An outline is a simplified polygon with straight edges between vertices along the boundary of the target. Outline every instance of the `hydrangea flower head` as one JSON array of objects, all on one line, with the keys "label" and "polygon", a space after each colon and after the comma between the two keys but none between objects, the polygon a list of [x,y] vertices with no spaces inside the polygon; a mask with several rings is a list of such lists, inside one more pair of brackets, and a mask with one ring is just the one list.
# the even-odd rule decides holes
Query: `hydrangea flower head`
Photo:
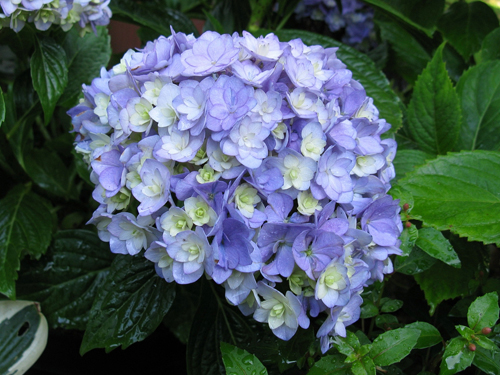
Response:
[{"label": "hydrangea flower head", "polygon": [[95,31],[95,26],[103,26],[108,24],[112,13],[108,5],[111,0],[0,0],[0,29],[3,27],[9,27],[18,33],[24,26],[26,22],[34,23],[35,27],[39,30],[46,30],[53,24],[60,25],[63,30],[67,31],[75,25],[84,33],[91,30]]},{"label": "hydrangea flower head", "polygon": [[300,327],[308,328],[310,318],[326,312],[328,318],[318,334],[326,350],[334,335],[345,335],[345,327],[358,319],[362,289],[392,270],[390,254],[400,254],[398,238],[402,230],[398,204],[388,195],[396,146],[394,140],[381,140],[381,133],[388,128],[363,88],[335,56],[336,50],[304,45],[300,39],[281,43],[274,34],[256,38],[247,33],[231,36],[208,32],[198,38],[174,32],[172,36],[159,38],[141,50],[127,52],[120,63],[83,88],[84,96],[79,105],[68,112],[78,135],[75,146],[92,168],[91,179],[95,184],[94,198],[101,204],[90,222],[96,224],[101,240],[109,242],[112,252],[147,257],[164,281],[188,284],[205,277],[224,288],[228,302],[239,307],[242,312],[266,324],[280,339],[289,340]]}]

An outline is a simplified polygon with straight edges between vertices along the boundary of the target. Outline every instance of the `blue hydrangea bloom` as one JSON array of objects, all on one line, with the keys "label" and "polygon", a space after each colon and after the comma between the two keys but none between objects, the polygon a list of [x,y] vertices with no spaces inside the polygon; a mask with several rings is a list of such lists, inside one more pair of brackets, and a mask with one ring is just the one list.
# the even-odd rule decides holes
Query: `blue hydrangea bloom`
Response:
[{"label": "blue hydrangea bloom", "polygon": [[168,282],[191,283],[205,277],[224,288],[227,300],[243,312],[268,325],[277,336],[289,340],[300,327],[308,328],[310,318],[326,312],[328,318],[318,334],[325,349],[334,335],[345,335],[345,327],[358,319],[363,288],[393,271],[390,255],[400,254],[398,238],[402,230],[398,202],[387,195],[394,172],[393,162],[397,144],[391,139],[382,140],[381,136],[390,126],[379,115],[373,101],[336,55],[336,49],[304,45],[299,38],[283,44],[272,34],[257,38],[247,33],[231,36],[209,31],[197,39],[191,35],[172,32],[172,36],[160,38],[138,51],[128,51],[119,63],[83,87],[84,96],[76,107],[68,111],[76,134],[75,147],[91,167],[91,179],[95,186],[93,197],[100,205],[89,222],[97,226],[99,237],[108,242],[112,252],[133,255],[142,253],[153,263],[158,274]]}]

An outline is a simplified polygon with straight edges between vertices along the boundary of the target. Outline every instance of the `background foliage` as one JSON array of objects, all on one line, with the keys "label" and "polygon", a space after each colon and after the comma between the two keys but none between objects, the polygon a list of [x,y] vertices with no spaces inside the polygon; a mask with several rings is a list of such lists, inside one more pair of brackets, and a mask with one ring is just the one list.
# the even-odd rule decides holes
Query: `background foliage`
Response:
[{"label": "background foliage", "polygon": [[[114,256],[86,223],[96,205],[92,200],[87,166],[73,152],[71,126],[65,111],[78,103],[81,85],[98,76],[100,68],[118,59],[111,56],[110,37],[105,27],[82,37],[74,29],[67,33],[55,28],[41,33],[28,25],[18,34],[8,29],[0,29],[0,44],[13,51],[11,68],[5,68],[9,56],[2,57],[0,104],[0,228],[0,291],[4,298],[38,300],[52,330],[46,355],[29,373],[37,375],[69,339],[79,344],[82,364],[97,351],[131,347],[124,352],[127,357],[137,355],[135,361],[174,367],[189,374],[345,374],[452,374],[464,370],[489,374],[500,374],[500,330],[497,293],[500,289],[500,47],[500,29],[496,9],[487,2],[428,0],[364,0],[375,9],[372,35],[377,45],[364,53],[338,42],[340,36],[330,32],[314,33],[319,25],[295,20],[294,10],[298,1],[242,1],[112,0],[113,18],[140,26],[138,33],[143,43],[160,35],[170,35],[170,28],[199,35],[191,19],[206,19],[205,28],[226,33],[248,29],[256,35],[273,31],[284,41],[300,37],[307,44],[339,47],[338,55],[373,98],[381,116],[393,125],[389,135],[398,141],[398,153],[394,162],[397,175],[389,194],[400,200],[405,228],[401,237],[404,255],[394,258],[394,274],[364,290],[361,320],[349,328],[347,338],[339,338],[327,355],[321,356],[315,333],[322,321],[314,321],[310,330],[300,330],[289,343],[279,340],[265,326],[243,316],[226,302],[220,289],[204,280],[190,286],[167,284],[155,274],[151,263],[140,257]],[[103,359],[117,368],[127,363],[112,353]],[[172,348],[186,349],[186,357],[177,355]]]}]

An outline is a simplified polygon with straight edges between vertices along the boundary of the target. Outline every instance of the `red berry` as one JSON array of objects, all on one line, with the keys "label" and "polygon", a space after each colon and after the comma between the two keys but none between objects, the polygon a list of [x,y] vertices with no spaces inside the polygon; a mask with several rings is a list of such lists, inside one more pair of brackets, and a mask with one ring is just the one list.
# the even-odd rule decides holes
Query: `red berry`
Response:
[{"label": "red berry", "polygon": [[468,349],[471,351],[475,351],[476,349],[476,345],[471,343],[470,345],[469,343]]},{"label": "red berry", "polygon": [[405,203],[403,206],[403,211],[407,211],[409,208],[410,207],[408,203]]},{"label": "red berry", "polygon": [[481,330],[482,334],[487,335],[491,333],[492,329],[490,327],[486,327]]},{"label": "red berry", "polygon": [[413,224],[409,221],[408,220],[405,224],[406,228],[410,228],[412,225]]}]

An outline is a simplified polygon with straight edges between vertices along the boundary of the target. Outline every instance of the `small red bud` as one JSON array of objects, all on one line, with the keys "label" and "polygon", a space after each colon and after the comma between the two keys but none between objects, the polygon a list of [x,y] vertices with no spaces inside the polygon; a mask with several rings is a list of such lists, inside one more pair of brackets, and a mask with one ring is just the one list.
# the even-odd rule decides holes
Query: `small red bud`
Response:
[{"label": "small red bud", "polygon": [[403,206],[403,211],[407,211],[409,208],[410,207],[408,203],[405,203]]},{"label": "small red bud", "polygon": [[482,334],[487,335],[491,333],[492,329],[489,327],[484,327],[481,331]]},{"label": "small red bud", "polygon": [[407,228],[410,228],[412,225],[413,224],[409,221],[408,220],[405,224],[406,229]]},{"label": "small red bud", "polygon": [[468,349],[471,351],[475,351],[476,349],[476,345],[471,343],[470,345],[469,343]]}]

